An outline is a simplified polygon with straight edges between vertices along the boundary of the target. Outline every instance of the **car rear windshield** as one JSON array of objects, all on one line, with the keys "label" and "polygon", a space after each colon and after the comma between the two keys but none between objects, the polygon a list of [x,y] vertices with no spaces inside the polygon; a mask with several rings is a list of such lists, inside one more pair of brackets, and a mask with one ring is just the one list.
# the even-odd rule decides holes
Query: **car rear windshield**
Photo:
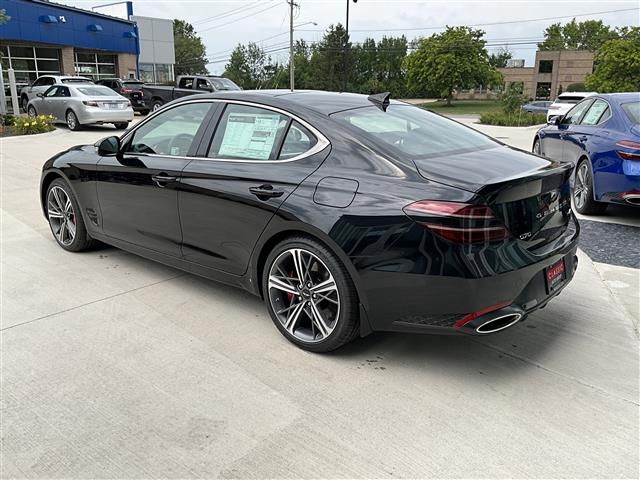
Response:
[{"label": "car rear windshield", "polygon": [[110,88],[96,85],[97,86],[78,87],[77,90],[84,95],[93,97],[100,96],[115,96],[114,92]]},{"label": "car rear windshield", "polygon": [[458,152],[496,147],[501,144],[472,129],[421,108],[408,105],[394,105],[388,106],[386,112],[374,106],[343,111],[332,114],[332,117],[340,123],[354,128],[368,136],[373,141],[382,141],[387,146],[405,155],[420,157],[438,156]]},{"label": "car rear windshield", "polygon": [[63,83],[93,83],[91,80],[82,78],[62,78],[61,81]]},{"label": "car rear windshield", "polygon": [[640,102],[631,102],[622,104],[622,108],[627,116],[633,124],[640,124]]},{"label": "car rear windshield", "polygon": [[124,81],[123,84],[133,88],[139,88],[143,87],[144,83],[140,81]]},{"label": "car rear windshield", "polygon": [[576,104],[582,100],[587,97],[577,96],[567,96],[563,97],[558,97],[555,101],[555,103]]}]

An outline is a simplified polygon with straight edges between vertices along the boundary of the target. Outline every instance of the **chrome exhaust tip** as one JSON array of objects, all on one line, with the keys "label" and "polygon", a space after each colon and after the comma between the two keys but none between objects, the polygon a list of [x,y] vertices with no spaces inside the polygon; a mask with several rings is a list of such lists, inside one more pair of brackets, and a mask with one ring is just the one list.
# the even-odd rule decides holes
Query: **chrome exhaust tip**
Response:
[{"label": "chrome exhaust tip", "polygon": [[623,195],[623,199],[626,203],[637,206],[640,205],[640,194],[629,194],[624,196]]},{"label": "chrome exhaust tip", "polygon": [[494,333],[503,330],[512,326],[516,323],[521,320],[523,314],[517,313],[510,313],[512,314],[503,315],[489,320],[485,322],[476,328],[476,332],[480,334],[485,334]]}]

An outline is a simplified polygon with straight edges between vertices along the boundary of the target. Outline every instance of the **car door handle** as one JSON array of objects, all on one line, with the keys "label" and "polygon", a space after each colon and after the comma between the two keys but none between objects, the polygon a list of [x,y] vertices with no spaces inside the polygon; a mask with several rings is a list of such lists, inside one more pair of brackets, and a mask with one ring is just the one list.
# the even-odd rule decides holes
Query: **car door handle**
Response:
[{"label": "car door handle", "polygon": [[256,195],[260,200],[266,200],[270,198],[276,198],[282,196],[284,193],[284,191],[274,190],[272,185],[267,184],[257,187],[250,187],[249,190],[252,194]]},{"label": "car door handle", "polygon": [[176,182],[178,179],[178,177],[172,176],[170,176],[164,173],[161,173],[156,175],[152,175],[152,179],[159,187],[163,188],[167,185],[165,184]]},{"label": "car door handle", "polygon": [[582,135],[577,138],[582,142],[584,142],[588,140],[588,136],[584,135]]}]

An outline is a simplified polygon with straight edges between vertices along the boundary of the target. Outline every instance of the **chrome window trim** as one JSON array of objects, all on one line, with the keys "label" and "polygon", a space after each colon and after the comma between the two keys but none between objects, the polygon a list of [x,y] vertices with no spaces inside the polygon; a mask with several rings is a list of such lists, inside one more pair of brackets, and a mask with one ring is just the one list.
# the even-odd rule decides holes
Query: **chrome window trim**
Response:
[{"label": "chrome window trim", "polygon": [[129,154],[142,155],[150,157],[168,157],[181,159],[200,160],[205,160],[219,162],[246,163],[266,164],[273,163],[286,163],[300,160],[316,154],[322,151],[332,144],[320,131],[306,121],[291,113],[280,108],[253,102],[241,100],[214,99],[197,99],[181,102],[168,108],[162,108],[150,115],[143,121],[137,124],[122,137],[121,142],[124,146],[138,129],[161,113],[183,105],[198,103],[218,103],[237,104],[274,111],[296,121],[308,129],[317,139],[317,143],[310,149],[297,156],[287,159],[263,160],[241,159],[233,159],[203,156],[178,156],[155,154],[141,154],[133,152],[122,152],[126,155]]}]

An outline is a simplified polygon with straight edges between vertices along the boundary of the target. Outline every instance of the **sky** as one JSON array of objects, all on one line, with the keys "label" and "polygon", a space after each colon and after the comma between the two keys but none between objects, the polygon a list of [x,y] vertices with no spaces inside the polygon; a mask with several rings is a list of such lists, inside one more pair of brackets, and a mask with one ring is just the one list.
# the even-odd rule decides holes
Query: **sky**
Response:
[{"label": "sky", "polygon": [[[445,25],[462,25],[475,26],[485,31],[490,53],[505,45],[514,53],[513,58],[522,58],[529,67],[534,61],[537,41],[541,41],[546,27],[553,23],[570,21],[574,15],[577,21],[597,18],[610,26],[640,25],[640,2],[636,0],[611,1],[569,0],[506,1],[406,0],[358,0],[356,4],[351,0],[294,0],[297,5],[294,18],[295,38],[312,42],[319,41],[330,24],[345,23],[346,3],[350,1],[349,27],[351,42],[360,42],[369,37],[379,39],[386,35],[405,35],[410,40],[442,31]],[[200,35],[207,49],[207,55],[212,63],[208,65],[210,73],[221,74],[231,51],[239,43],[256,42],[268,51],[274,50],[271,57],[285,63],[288,55],[289,7],[286,0],[133,0],[134,15],[182,19],[192,23]],[[56,0],[60,2],[86,9],[118,0]],[[121,17],[127,16],[124,5],[95,8],[98,12]]]}]

